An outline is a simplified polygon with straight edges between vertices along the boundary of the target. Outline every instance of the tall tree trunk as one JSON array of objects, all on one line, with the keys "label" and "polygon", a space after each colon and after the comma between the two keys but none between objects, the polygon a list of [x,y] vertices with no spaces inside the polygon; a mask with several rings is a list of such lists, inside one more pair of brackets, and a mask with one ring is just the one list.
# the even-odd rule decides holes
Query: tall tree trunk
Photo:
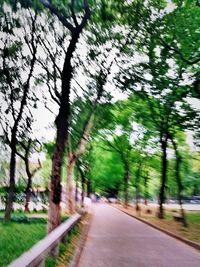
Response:
[{"label": "tall tree trunk", "polygon": [[61,95],[60,100],[60,107],[58,115],[55,121],[56,126],[57,130],[57,135],[54,153],[53,157],[52,168],[51,180],[50,191],[49,210],[48,215],[48,234],[54,229],[60,224],[60,211],[61,189],[61,168],[63,160],[65,147],[66,147],[66,143],[68,134],[69,121],[70,113],[70,85],[73,73],[71,62],[72,57],[74,52],[79,38],[80,32],[75,31],[72,35],[65,57],[65,59],[61,77],[62,81]]},{"label": "tall tree trunk", "polygon": [[94,114],[96,107],[96,103],[93,107],[93,108],[89,114],[84,127],[81,138],[80,139],[76,150],[74,153],[70,151],[69,151],[68,155],[67,172],[67,209],[70,214],[76,213],[75,212],[75,206],[73,193],[74,189],[73,182],[73,169],[76,162],[79,158],[85,151],[86,147],[89,137],[93,123],[94,118]]},{"label": "tall tree trunk", "polygon": [[148,195],[149,197],[148,188],[148,179],[149,181],[148,171],[144,177],[144,181],[145,193],[145,201],[144,203],[147,207],[148,203]]},{"label": "tall tree trunk", "polygon": [[182,203],[182,193],[183,187],[180,174],[181,157],[178,151],[177,145],[173,137],[172,136],[170,137],[173,145],[176,157],[176,166],[175,170],[176,176],[177,187],[178,199],[180,207],[181,214],[182,218],[183,225],[186,227],[188,226],[185,214]]},{"label": "tall tree trunk", "polygon": [[32,179],[32,175],[29,168],[29,164],[28,155],[29,151],[28,152],[26,156],[27,156],[25,159],[26,172],[28,177],[28,180],[25,192],[25,212],[30,212],[29,207],[30,199],[31,195]]},{"label": "tall tree trunk", "polygon": [[167,144],[168,136],[166,135],[164,139],[165,140],[161,140],[162,158],[161,164],[162,164],[161,168],[162,168],[161,180],[161,184],[159,198],[159,205],[158,218],[163,219],[164,217],[164,213],[163,204],[165,200],[165,192],[167,176]]},{"label": "tall tree trunk", "polygon": [[76,183],[75,192],[75,203],[78,203],[79,198],[78,195],[78,179],[76,179]]},{"label": "tall tree trunk", "polygon": [[85,190],[85,181],[86,183],[85,175],[79,164],[77,164],[81,179],[81,205],[83,208],[84,204]]},{"label": "tall tree trunk", "polygon": [[73,178],[73,171],[75,162],[75,158],[73,154],[71,153],[68,154],[67,172],[67,191],[66,189],[67,195],[66,194],[67,200],[67,213],[68,211],[70,215],[71,214],[75,213],[74,189]]},{"label": "tall tree trunk", "polygon": [[124,208],[126,208],[127,210],[128,206],[128,191],[129,175],[129,167],[127,163],[125,163],[125,167],[124,180]]},{"label": "tall tree trunk", "polygon": [[66,117],[63,117],[63,123],[62,125],[62,120],[58,123],[59,127],[57,127],[57,136],[54,154],[53,157],[52,167],[52,171],[50,187],[49,203],[48,216],[48,233],[49,233],[57,227],[60,223],[60,212],[61,190],[61,181],[60,183],[61,175],[61,169],[64,153],[65,144],[66,140],[66,133],[67,135],[66,128]]},{"label": "tall tree trunk", "polygon": [[25,201],[24,205],[25,209],[25,212],[30,212],[29,208],[29,204],[31,196],[32,180],[35,173],[41,168],[41,164],[39,158],[38,161],[39,166],[36,168],[31,172],[30,169],[30,165],[29,158],[30,154],[31,146],[33,142],[31,139],[32,138],[29,138],[28,143],[19,142],[19,143],[24,151],[24,153],[22,153],[18,151],[16,151],[16,154],[24,161],[25,165],[26,172],[28,179],[27,185],[24,194],[25,192]]},{"label": "tall tree trunk", "polygon": [[139,211],[140,209],[139,203],[140,201],[140,188],[138,183],[136,186],[136,211]]},{"label": "tall tree trunk", "polygon": [[81,188],[82,186],[81,191],[81,205],[83,208],[84,204],[85,190],[85,179],[84,175],[82,176],[81,174]]},{"label": "tall tree trunk", "polygon": [[31,173],[28,177],[28,181],[25,191],[25,202],[24,209],[25,207],[25,212],[30,212],[29,205],[31,197],[32,180],[32,175]]},{"label": "tall tree trunk", "polygon": [[28,187],[28,185],[25,191],[25,205],[24,206],[25,212],[30,212],[29,205],[31,197],[31,187]]},{"label": "tall tree trunk", "polygon": [[13,205],[15,194],[15,178],[16,160],[16,152],[15,154],[16,148],[16,141],[14,138],[13,143],[14,143],[11,148],[10,168],[10,172],[9,189],[7,195],[6,202],[5,213],[4,217],[4,221],[6,222],[10,220],[13,207]]},{"label": "tall tree trunk", "polygon": [[142,164],[140,160],[139,164],[136,177],[136,211],[139,212],[140,210],[139,202],[140,200],[140,184],[141,168]]},{"label": "tall tree trunk", "polygon": [[92,186],[90,178],[87,178],[87,183],[86,181],[87,185],[87,196],[89,199],[92,192]]},{"label": "tall tree trunk", "polygon": [[72,18],[75,24],[75,26],[68,21],[68,18],[61,14],[51,1],[40,0],[41,3],[54,15],[58,18],[65,28],[67,28],[71,33],[71,39],[68,46],[65,56],[64,64],[61,76],[62,85],[61,87],[60,102],[60,106],[59,113],[55,121],[57,133],[55,148],[53,158],[52,166],[50,199],[49,202],[48,227],[48,232],[50,232],[56,227],[60,224],[60,211],[61,189],[61,167],[65,150],[68,131],[70,112],[70,95],[71,81],[73,74],[73,70],[71,62],[79,37],[91,15],[91,12],[87,0],[84,0],[83,8],[84,10],[84,14],[81,19],[80,23],[78,23],[75,13],[74,8],[73,1],[71,6],[72,14]]}]

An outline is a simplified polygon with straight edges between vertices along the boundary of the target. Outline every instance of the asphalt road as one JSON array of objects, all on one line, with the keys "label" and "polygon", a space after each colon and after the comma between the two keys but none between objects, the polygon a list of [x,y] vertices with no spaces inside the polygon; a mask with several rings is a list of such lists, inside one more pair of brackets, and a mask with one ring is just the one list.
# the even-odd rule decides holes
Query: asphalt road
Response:
[{"label": "asphalt road", "polygon": [[200,253],[191,247],[137,220],[106,204],[96,204],[94,207],[94,215],[87,239],[80,259],[78,267],[200,267]]}]

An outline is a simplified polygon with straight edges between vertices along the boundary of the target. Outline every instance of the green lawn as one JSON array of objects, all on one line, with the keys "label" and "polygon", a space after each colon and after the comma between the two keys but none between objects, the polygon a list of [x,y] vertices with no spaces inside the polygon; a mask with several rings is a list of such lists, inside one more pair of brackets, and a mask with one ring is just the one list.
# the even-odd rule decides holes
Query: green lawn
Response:
[{"label": "green lawn", "polygon": [[[3,216],[4,216],[3,212],[0,212],[0,267],[4,267],[6,266],[15,259],[30,248],[36,243],[40,240],[45,237],[46,233],[47,223],[47,214],[43,213],[38,213],[34,212],[29,214],[25,214],[21,212],[14,212],[11,218],[12,220],[8,223],[3,223]],[[62,221],[66,220],[68,217],[65,213],[62,216]]]},{"label": "green lawn", "polygon": [[[31,247],[46,235],[46,223],[44,219],[43,220],[39,219],[36,219],[32,222],[28,220],[26,221],[28,222],[10,222],[5,224],[1,220],[0,225],[0,266],[2,267],[6,266],[16,258],[20,256],[20,255]],[[23,221],[22,218],[21,221]]]}]

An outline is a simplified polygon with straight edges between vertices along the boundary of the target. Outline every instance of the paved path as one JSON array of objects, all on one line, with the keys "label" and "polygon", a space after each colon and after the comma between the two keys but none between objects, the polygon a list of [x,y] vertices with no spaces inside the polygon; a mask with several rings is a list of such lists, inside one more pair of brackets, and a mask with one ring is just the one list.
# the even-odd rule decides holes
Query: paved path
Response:
[{"label": "paved path", "polygon": [[79,262],[79,267],[200,267],[200,253],[194,249],[179,241],[127,215],[116,209],[105,204],[97,204],[95,207],[94,215],[88,237]]}]

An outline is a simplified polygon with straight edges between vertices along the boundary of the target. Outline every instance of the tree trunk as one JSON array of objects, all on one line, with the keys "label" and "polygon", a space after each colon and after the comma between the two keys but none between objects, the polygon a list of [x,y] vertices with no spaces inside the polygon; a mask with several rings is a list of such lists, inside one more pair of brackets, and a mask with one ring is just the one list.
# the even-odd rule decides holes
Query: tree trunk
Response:
[{"label": "tree trunk", "polygon": [[25,192],[25,212],[30,212],[29,208],[29,204],[31,195],[32,179],[32,175],[29,168],[29,161],[28,156],[29,150],[28,152],[25,156],[25,160],[26,172],[28,177],[28,181]]},{"label": "tree trunk", "polygon": [[140,212],[140,208],[139,204],[140,200],[140,184],[141,168],[142,164],[140,160],[137,172],[136,181],[136,211],[139,212]]},{"label": "tree trunk", "polygon": [[128,206],[128,179],[127,174],[125,174],[124,181],[124,208],[126,208],[127,210]]},{"label": "tree trunk", "polygon": [[148,171],[144,177],[144,181],[145,193],[145,199],[144,203],[147,207],[148,203],[148,199],[147,201],[149,195],[148,190],[148,179],[149,181]]},{"label": "tree trunk", "polygon": [[61,189],[61,165],[62,165],[68,132],[70,112],[70,84],[73,73],[71,62],[72,57],[76,47],[80,33],[76,31],[72,34],[72,37],[67,50],[64,63],[61,77],[62,81],[61,95],[60,100],[60,107],[58,115],[55,121],[56,126],[57,130],[57,135],[52,165],[52,170],[50,190],[50,196],[48,218],[48,234],[60,224],[60,211]]},{"label": "tree trunk", "polygon": [[31,187],[27,187],[25,193],[25,205],[24,206],[25,212],[30,212],[29,206],[31,195]]},{"label": "tree trunk", "polygon": [[180,172],[181,156],[179,154],[176,142],[175,141],[171,135],[171,140],[175,151],[176,159],[176,167],[175,169],[176,177],[178,192],[178,199],[180,207],[181,214],[182,218],[182,222],[185,227],[188,227],[187,222],[185,214],[182,203],[182,193],[183,187],[181,179]]},{"label": "tree trunk", "polygon": [[13,207],[14,198],[15,194],[15,178],[16,160],[16,154],[15,152],[16,148],[16,144],[12,146],[11,150],[10,167],[10,172],[9,189],[7,195],[6,202],[5,213],[4,217],[4,221],[6,222],[10,220]]},{"label": "tree trunk", "polygon": [[138,183],[136,186],[136,211],[139,211],[140,209],[139,205],[140,199],[140,188]]},{"label": "tree trunk", "polygon": [[71,214],[75,213],[74,193],[73,178],[73,169],[76,162],[79,158],[85,151],[86,147],[89,137],[93,123],[94,117],[94,113],[96,108],[96,104],[95,104],[92,109],[88,116],[88,119],[86,120],[84,128],[80,139],[76,150],[74,153],[70,152],[68,154],[67,174],[67,211]]},{"label": "tree trunk", "polygon": [[85,190],[85,179],[84,175],[81,175],[81,188],[82,186],[81,191],[81,205],[83,208],[84,204]]},{"label": "tree trunk", "polygon": [[75,195],[75,203],[77,204],[79,199],[78,194],[78,178],[76,181]]},{"label": "tree trunk", "polygon": [[64,151],[67,134],[66,129],[66,119],[64,116],[64,121],[60,120],[60,124],[57,120],[57,125],[59,125],[59,127],[57,127],[57,136],[54,154],[53,156],[52,167],[52,171],[50,189],[49,201],[48,220],[48,233],[49,233],[57,227],[60,223],[60,211],[61,189],[61,185],[60,181],[61,177],[61,167],[64,154]]},{"label": "tree trunk", "polygon": [[128,206],[128,190],[129,174],[129,168],[126,162],[125,166],[124,181],[124,208],[126,208],[127,210]]},{"label": "tree trunk", "polygon": [[163,204],[165,200],[165,191],[167,176],[167,138],[168,140],[167,134],[164,140],[161,140],[162,158],[162,163],[161,161],[162,167],[161,165],[162,171],[161,180],[161,184],[159,198],[159,205],[158,218],[163,219],[164,217],[164,213]]},{"label": "tree trunk", "polygon": [[88,177],[87,179],[87,196],[89,199],[92,192],[92,188],[91,181]]},{"label": "tree trunk", "polygon": [[67,202],[67,212],[69,212],[69,214],[73,214],[75,213],[75,209],[74,192],[73,175],[73,171],[75,162],[75,158],[73,154],[71,153],[70,152],[68,156],[67,171],[67,191],[66,189],[67,195],[66,194]]},{"label": "tree trunk", "polygon": [[85,175],[81,168],[79,164],[78,165],[78,169],[80,174],[81,180],[81,205],[83,208],[84,204],[85,190],[85,181],[86,183],[85,179]]}]

